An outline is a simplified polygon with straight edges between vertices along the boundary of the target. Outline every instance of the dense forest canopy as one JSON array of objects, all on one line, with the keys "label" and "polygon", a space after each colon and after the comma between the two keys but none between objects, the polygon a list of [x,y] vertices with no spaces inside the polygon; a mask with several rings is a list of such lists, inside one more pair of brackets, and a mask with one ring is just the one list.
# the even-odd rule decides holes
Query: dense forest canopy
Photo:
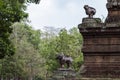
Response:
[{"label": "dense forest canopy", "polygon": [[3,80],[12,80],[10,79],[19,80],[44,80],[51,76],[51,73],[58,68],[59,68],[59,65],[55,58],[58,53],[62,52],[67,55],[71,56],[74,60],[72,66],[73,69],[78,70],[80,65],[80,63],[81,65],[83,60],[81,50],[82,41],[82,37],[79,33],[78,29],[75,27],[71,28],[73,29],[68,30],[64,28],[62,29],[56,29],[53,27],[46,27],[46,29],[44,31],[40,30],[35,30],[30,26],[27,23],[26,25],[26,20],[28,16],[28,13],[25,12],[28,3],[33,3],[37,4],[41,1],[39,0],[0,0],[0,25],[0,33],[1,31],[0,38],[0,79]]},{"label": "dense forest canopy", "polygon": [[82,42],[82,37],[79,33],[78,29],[75,27],[69,30],[66,30],[65,28],[57,30],[60,32],[56,33],[55,29],[50,29],[50,26],[49,29],[43,31],[39,30],[35,30],[30,26],[25,23],[15,23],[15,24],[10,27],[14,30],[13,31],[9,38],[13,44],[16,50],[15,49],[15,54],[12,56],[5,57],[4,59],[0,60],[0,64],[1,78],[9,80],[10,79],[16,79],[29,80],[39,78],[40,80],[40,78],[44,80],[51,75],[51,73],[55,70],[59,68],[59,65],[55,58],[56,58],[56,54],[62,52],[67,55],[70,55],[73,59],[74,60],[72,66],[73,69],[78,70],[83,61],[81,50]]}]

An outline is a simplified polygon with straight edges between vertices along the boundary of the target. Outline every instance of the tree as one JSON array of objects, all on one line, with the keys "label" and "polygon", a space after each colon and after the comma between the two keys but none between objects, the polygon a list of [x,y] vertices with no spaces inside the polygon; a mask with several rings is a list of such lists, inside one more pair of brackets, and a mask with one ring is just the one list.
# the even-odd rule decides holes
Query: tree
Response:
[{"label": "tree", "polygon": [[10,27],[14,28],[13,29],[13,32],[10,37],[11,42],[13,43],[16,48],[15,55],[11,56],[5,56],[4,59],[1,59],[0,66],[1,75],[0,78],[4,80],[8,80],[12,79],[17,80],[21,79],[22,80],[32,80],[37,77],[42,78],[44,78],[44,72],[46,71],[44,67],[45,61],[45,60],[41,55],[39,52],[39,45],[41,41],[40,38],[41,34],[40,30],[36,30],[32,29],[33,28],[28,25],[24,23],[16,23]]},{"label": "tree", "polygon": [[28,14],[25,12],[23,11],[25,11],[27,6],[26,3],[35,3],[37,4],[41,1],[39,0],[0,0],[0,11],[1,9],[0,13],[0,17],[1,15],[0,20],[0,34],[1,32],[0,37],[0,59],[4,58],[6,55],[9,56],[13,55],[15,53],[15,49],[13,45],[12,45],[10,40],[8,39],[10,35],[12,32],[12,28],[9,27],[15,22],[19,22],[24,19],[28,17]]},{"label": "tree", "polygon": [[21,63],[20,65],[20,61],[19,63],[18,60],[13,56],[9,57],[6,57],[3,59],[1,61],[2,66],[0,70],[1,71],[0,76],[1,74],[0,79],[1,80],[7,80],[16,79],[14,80],[24,79],[25,75],[25,73],[22,67],[23,67]]},{"label": "tree", "polygon": [[61,53],[62,52],[66,55],[68,55],[72,57],[74,61],[73,62],[73,68],[77,70],[79,69],[78,65],[79,67],[79,64],[81,64],[83,60],[81,50],[82,41],[82,37],[79,32],[77,28],[75,27],[74,27],[68,31],[65,29],[61,29],[61,32],[60,30],[59,35],[57,39],[57,45],[56,49],[58,53]]},{"label": "tree", "polygon": [[42,53],[43,57],[47,60],[45,60],[46,62],[45,67],[46,65],[47,73],[46,73],[48,77],[51,73],[53,71],[59,67],[59,65],[55,59],[56,58],[56,54],[63,52],[66,55],[68,55],[72,57],[74,61],[73,60],[73,64],[72,67],[76,70],[78,70],[80,66],[80,63],[81,65],[83,60],[81,51],[82,41],[82,37],[79,32],[77,28],[75,27],[73,28],[68,31],[64,28],[60,30],[58,34],[55,34],[53,36],[53,33],[50,33],[55,31],[48,31],[50,30],[45,31],[43,37],[41,41],[43,42],[40,45],[40,53]]},{"label": "tree", "polygon": [[67,34],[67,30],[65,29],[61,29],[59,33],[59,36],[57,40],[58,40],[57,43],[57,50],[58,52],[62,52],[66,54],[66,53],[70,53],[68,52],[69,48],[68,44],[69,40],[68,42],[69,35]]},{"label": "tree", "polygon": [[43,65],[44,65],[45,60],[41,55],[39,52],[40,47],[39,49],[40,42],[41,40],[40,41],[41,34],[40,30],[36,30],[32,29],[33,28],[28,25],[24,23],[17,23],[12,26],[13,28],[13,34],[11,35],[11,39],[15,46],[16,48],[17,46],[16,50],[16,54],[14,55],[16,59],[19,63],[19,64],[23,64],[22,68],[23,72],[24,70],[26,74],[26,78],[29,80],[33,80],[34,77],[35,79],[36,75],[38,78],[38,76],[40,77],[44,77],[44,74],[43,74],[45,70]]},{"label": "tree", "polygon": [[82,46],[83,42],[83,38],[81,34],[80,34],[78,29],[75,27],[74,27],[70,29],[69,32],[69,33],[71,37],[70,40],[71,38],[71,44],[72,42],[71,46],[70,51],[71,49],[72,54],[71,54],[74,59],[74,64],[73,62],[74,68],[75,70],[79,70],[79,68],[81,65],[82,63],[83,65],[83,55],[81,51]]},{"label": "tree", "polygon": [[52,73],[51,72],[59,67],[56,66],[58,66],[56,60],[55,61],[56,53],[57,53],[56,50],[56,46],[57,44],[56,39],[58,34],[57,33],[59,32],[56,32],[60,30],[53,27],[45,27],[45,29],[43,33],[42,31],[41,40],[40,49],[40,53],[43,55],[41,56],[45,58],[45,64],[44,65],[46,70],[44,74],[45,74],[45,78],[49,77]]}]

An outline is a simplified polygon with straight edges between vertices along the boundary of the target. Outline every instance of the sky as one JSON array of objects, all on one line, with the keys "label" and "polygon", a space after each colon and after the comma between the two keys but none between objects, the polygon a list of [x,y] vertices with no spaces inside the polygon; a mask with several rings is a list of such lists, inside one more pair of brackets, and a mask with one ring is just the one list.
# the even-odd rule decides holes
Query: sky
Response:
[{"label": "sky", "polygon": [[107,15],[107,11],[106,6],[107,0],[41,0],[40,4],[30,4],[27,9],[27,11],[29,14],[30,25],[35,29],[43,29],[45,26],[59,28],[64,28],[71,29],[72,27],[76,27],[81,23],[82,19],[82,18],[87,17],[87,14],[86,16],[85,11],[83,7],[84,5],[88,5],[95,8],[97,12],[95,16],[93,17],[101,18],[102,21],[104,21]]}]

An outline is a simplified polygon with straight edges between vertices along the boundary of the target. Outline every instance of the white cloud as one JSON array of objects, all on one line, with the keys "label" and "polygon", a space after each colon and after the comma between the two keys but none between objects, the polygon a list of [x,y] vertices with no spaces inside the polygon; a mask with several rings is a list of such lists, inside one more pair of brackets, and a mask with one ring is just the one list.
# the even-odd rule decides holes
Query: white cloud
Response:
[{"label": "white cloud", "polygon": [[99,4],[98,0],[88,0],[86,1],[82,0],[84,1],[76,0],[71,0],[65,1],[67,2],[63,4],[65,5],[60,4],[60,1],[62,0],[41,0],[41,3],[39,5],[31,4],[28,8],[27,12],[29,12],[29,18],[31,21],[32,26],[36,28],[36,29],[40,29],[45,26],[61,27],[72,28],[70,27],[76,26],[81,23],[82,18],[87,16],[85,14],[85,13],[83,8],[84,4],[88,4],[93,6],[97,8],[98,13],[95,15],[98,17],[103,17],[100,15],[105,15],[105,16],[107,15],[103,13],[107,13],[105,11],[105,1],[107,0],[100,0],[101,4]]}]

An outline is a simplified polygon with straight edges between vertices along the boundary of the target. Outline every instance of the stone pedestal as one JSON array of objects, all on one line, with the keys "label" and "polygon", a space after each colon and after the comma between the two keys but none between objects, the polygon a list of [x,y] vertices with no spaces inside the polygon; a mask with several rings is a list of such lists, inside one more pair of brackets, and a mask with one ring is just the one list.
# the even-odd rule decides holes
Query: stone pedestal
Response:
[{"label": "stone pedestal", "polygon": [[74,70],[70,69],[67,69],[61,68],[55,71],[54,72],[52,78],[49,80],[76,80],[76,72]]},{"label": "stone pedestal", "polygon": [[81,34],[82,34],[84,41],[82,50],[84,57],[84,71],[80,74],[84,77],[93,77],[93,78],[97,77],[101,77],[108,78],[106,77],[116,78],[120,78],[120,26],[110,26],[110,25],[106,27],[106,25],[100,22],[100,19],[97,18],[97,20],[99,20],[99,22],[95,22],[96,20],[96,18],[91,19],[85,18],[84,17],[82,24],[81,24],[78,26]]}]

